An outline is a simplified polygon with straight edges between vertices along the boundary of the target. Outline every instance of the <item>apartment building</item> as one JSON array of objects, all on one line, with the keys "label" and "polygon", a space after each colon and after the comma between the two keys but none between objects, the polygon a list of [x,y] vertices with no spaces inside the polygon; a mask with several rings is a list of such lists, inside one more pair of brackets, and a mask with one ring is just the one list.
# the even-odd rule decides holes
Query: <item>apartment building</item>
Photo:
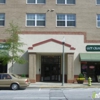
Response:
[{"label": "apartment building", "polygon": [[[0,0],[0,39],[1,45],[7,37],[4,33],[5,33],[5,29],[8,28],[9,24],[12,20],[20,26],[21,28],[22,33],[18,35],[21,37],[21,41],[27,44],[23,47],[21,48],[25,50],[25,53],[21,56],[24,57],[28,62],[28,63],[21,65],[20,65],[16,63],[14,65],[14,73],[19,74],[23,74],[27,75],[30,79],[31,82],[47,81],[52,82],[56,81],[57,82],[61,82],[62,80],[62,73],[63,73],[65,77],[65,82],[74,82],[76,77],[78,77],[78,74],[83,73],[86,79],[88,79],[88,77],[91,77],[93,81],[97,81],[97,75],[100,75],[100,9],[100,0]],[[8,64],[7,64],[5,72],[10,72],[12,67],[10,63]],[[1,65],[1,72],[3,72],[2,62]],[[65,65],[64,72],[64,74],[62,71],[62,69]],[[63,59],[63,55],[61,54],[64,54],[64,61]]]}]

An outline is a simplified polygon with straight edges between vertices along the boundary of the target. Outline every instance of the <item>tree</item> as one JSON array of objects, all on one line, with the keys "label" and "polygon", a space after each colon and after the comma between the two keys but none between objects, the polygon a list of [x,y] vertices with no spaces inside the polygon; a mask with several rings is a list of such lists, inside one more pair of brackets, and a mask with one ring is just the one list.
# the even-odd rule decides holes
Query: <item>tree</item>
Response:
[{"label": "tree", "polygon": [[[26,62],[24,58],[20,58],[22,57],[20,55],[24,53],[24,49],[23,51],[20,47],[23,47],[21,46],[26,45],[22,42],[18,42],[20,41],[20,38],[18,34],[19,33],[21,32],[19,27],[17,26],[19,25],[17,25],[12,22],[9,24],[9,28],[7,28],[5,32],[8,34],[9,34],[9,36],[6,41],[5,44],[8,45],[8,48],[6,48],[6,52],[7,50],[9,52],[9,56],[7,55],[2,55],[1,59],[3,63],[3,64],[7,64],[8,62],[12,62],[12,73],[13,71],[13,67],[15,62],[21,64],[25,63]],[[5,51],[2,51],[1,53],[0,51],[0,54],[4,54],[2,53],[3,52]]]}]

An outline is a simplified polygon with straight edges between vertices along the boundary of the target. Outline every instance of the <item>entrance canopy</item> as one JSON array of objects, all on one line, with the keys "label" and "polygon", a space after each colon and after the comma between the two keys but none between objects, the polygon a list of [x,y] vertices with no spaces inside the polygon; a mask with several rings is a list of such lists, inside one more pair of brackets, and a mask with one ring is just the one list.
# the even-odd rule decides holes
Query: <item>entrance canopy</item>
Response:
[{"label": "entrance canopy", "polygon": [[100,61],[100,53],[80,53],[80,60],[83,61]]}]

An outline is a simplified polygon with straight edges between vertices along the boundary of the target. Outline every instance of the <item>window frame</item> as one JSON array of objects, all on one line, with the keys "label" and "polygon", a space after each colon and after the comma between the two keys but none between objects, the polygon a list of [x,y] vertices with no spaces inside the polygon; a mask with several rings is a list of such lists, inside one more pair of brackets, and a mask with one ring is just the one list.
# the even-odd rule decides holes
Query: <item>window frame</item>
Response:
[{"label": "window frame", "polygon": [[35,3],[28,3],[28,0],[26,0],[26,4],[46,4],[46,0],[45,1],[45,3],[37,3],[37,0],[35,0]]},{"label": "window frame", "polygon": [[57,1],[58,0],[56,0],[56,4],[59,5],[74,5],[76,4],[76,0],[75,0],[75,4],[68,4],[67,1],[68,0],[65,0],[65,4],[58,4]]},{"label": "window frame", "polygon": [[5,25],[5,13],[0,13],[0,15],[3,14],[4,15],[4,19],[0,19],[0,21],[4,21],[4,25],[0,25],[0,27],[4,27]]},{"label": "window frame", "polygon": [[[72,14],[68,13],[69,14],[64,14],[65,16],[65,26],[57,26],[57,22],[58,20],[57,19],[57,15],[60,14],[62,15],[64,13],[57,13],[56,16],[56,27],[76,27],[76,14]],[[70,15],[75,15],[75,26],[67,26],[67,21],[68,23],[67,16]]]},{"label": "window frame", "polygon": [[4,0],[5,2],[4,3],[0,3],[1,4],[5,4],[6,2],[6,0]]},{"label": "window frame", "polygon": [[[29,27],[45,27],[46,25],[46,14],[44,13],[26,13],[26,25],[24,26]],[[27,21],[27,14],[34,14],[35,16],[35,20],[34,18],[35,24],[34,26],[28,26],[27,23],[28,19]],[[44,19],[45,23],[45,26],[37,26],[37,21],[41,21],[37,19],[37,15],[39,14],[44,14],[45,16],[45,21]],[[30,20],[32,20],[31,18]]]},{"label": "window frame", "polygon": [[[98,19],[97,21],[98,15],[100,15],[100,14],[98,14],[96,16],[96,27],[99,28],[100,28],[100,26],[98,26]],[[100,23],[100,20],[99,21]]]}]

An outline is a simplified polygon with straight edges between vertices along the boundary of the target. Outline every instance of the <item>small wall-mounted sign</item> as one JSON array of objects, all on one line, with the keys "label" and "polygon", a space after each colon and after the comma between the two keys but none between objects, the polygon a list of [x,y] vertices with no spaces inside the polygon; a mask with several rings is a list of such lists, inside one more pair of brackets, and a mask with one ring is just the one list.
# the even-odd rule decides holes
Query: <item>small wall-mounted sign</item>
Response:
[{"label": "small wall-mounted sign", "polygon": [[99,53],[100,49],[100,45],[87,45],[86,47],[86,51],[98,51]]},{"label": "small wall-mounted sign", "polygon": [[9,44],[4,43],[0,43],[0,49],[8,49],[9,48]]},{"label": "small wall-mounted sign", "polygon": [[89,66],[90,69],[94,69],[94,66]]}]

